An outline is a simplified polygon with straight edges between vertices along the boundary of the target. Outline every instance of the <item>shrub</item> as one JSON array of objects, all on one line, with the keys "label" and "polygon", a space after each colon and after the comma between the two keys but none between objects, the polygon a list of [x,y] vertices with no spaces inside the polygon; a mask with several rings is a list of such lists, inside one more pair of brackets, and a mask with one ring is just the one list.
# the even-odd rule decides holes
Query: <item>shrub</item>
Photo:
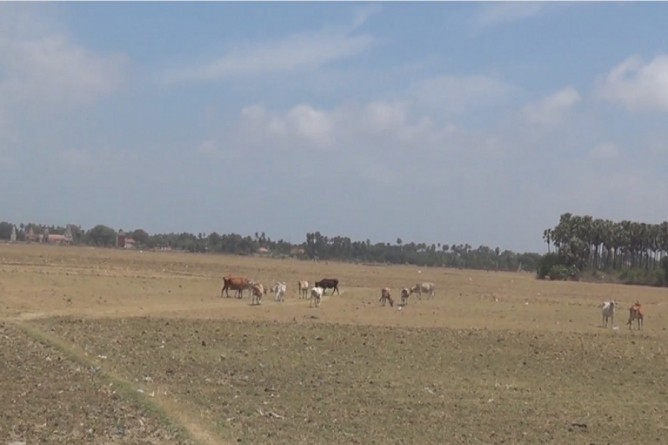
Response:
[{"label": "shrub", "polygon": [[625,284],[633,285],[658,286],[658,287],[665,286],[668,282],[664,271],[660,269],[651,270],[647,270],[635,268],[636,269],[629,269],[624,271],[619,275],[619,279]]},{"label": "shrub", "polygon": [[549,280],[567,280],[570,276],[570,272],[569,268],[560,264],[558,264],[551,267],[548,273]]},{"label": "shrub", "polygon": [[541,257],[539,261],[536,269],[537,273],[537,277],[540,279],[551,278],[550,273],[555,266],[561,266],[566,267],[564,259],[560,255],[556,253],[548,253]]}]

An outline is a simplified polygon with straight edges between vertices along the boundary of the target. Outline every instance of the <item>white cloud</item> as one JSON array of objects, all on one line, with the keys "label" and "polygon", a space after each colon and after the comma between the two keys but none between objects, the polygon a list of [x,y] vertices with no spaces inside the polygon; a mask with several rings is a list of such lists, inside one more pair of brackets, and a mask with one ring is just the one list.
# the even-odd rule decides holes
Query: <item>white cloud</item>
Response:
[{"label": "white cloud", "polygon": [[607,142],[596,145],[590,152],[590,156],[595,159],[600,160],[612,160],[618,158],[619,154],[619,150],[615,144],[610,142]]},{"label": "white cloud", "polygon": [[500,100],[512,91],[512,87],[501,81],[492,77],[481,75],[471,76],[443,76],[424,79],[417,82],[410,87],[408,95],[419,106],[425,106],[432,110],[449,114],[464,113],[476,108],[484,107]]},{"label": "white cloud", "polygon": [[547,3],[520,1],[522,2],[494,2],[485,4],[478,15],[474,17],[474,26],[479,29],[501,24],[511,23],[528,18],[537,16],[543,13],[547,7]]},{"label": "white cloud", "polygon": [[212,138],[208,138],[200,143],[197,149],[198,152],[204,154],[211,154],[215,153],[218,149],[219,148],[216,140]]},{"label": "white cloud", "polygon": [[383,131],[403,125],[406,121],[407,111],[404,104],[398,102],[392,103],[378,101],[367,104],[365,107],[364,113],[371,130]]},{"label": "white cloud", "polygon": [[[126,60],[123,55],[99,55],[72,41],[67,35],[65,31],[33,14],[30,9],[19,9],[3,10],[9,17],[4,17],[0,27],[0,71],[3,75],[0,79],[0,93],[6,101],[12,100],[16,103],[23,103],[27,101],[32,104],[56,103],[69,106],[75,103],[90,101],[102,95],[109,94],[119,87],[123,77]],[[8,26],[13,16],[17,22]]]},{"label": "white cloud", "polygon": [[[337,151],[352,157],[363,157],[373,160],[380,156],[406,156],[419,152],[428,157],[450,150],[466,150],[473,154],[482,151],[499,151],[498,144],[489,144],[489,138],[464,131],[445,119],[436,118],[405,102],[396,100],[342,105],[329,109],[319,108],[311,104],[300,104],[283,111],[269,110],[262,105],[253,105],[242,108],[238,122],[231,122],[215,136],[208,136],[198,149],[201,154],[217,154],[225,157],[234,152],[241,153],[250,150],[285,150],[298,153],[304,151]],[[366,170],[363,176],[370,177]]]},{"label": "white cloud", "polygon": [[373,15],[380,13],[381,9],[382,9],[379,4],[367,4],[363,6],[356,9],[351,29],[354,30],[360,27],[367,22],[368,19]]},{"label": "white cloud", "polygon": [[293,35],[279,41],[256,45],[249,45],[236,47],[220,58],[210,63],[202,65],[169,72],[165,77],[165,82],[170,83],[189,81],[209,81],[236,77],[291,72],[302,70],[311,70],[333,61],[358,55],[369,49],[375,42],[374,38],[368,35],[352,35],[343,31],[324,31],[316,33]]},{"label": "white cloud", "polygon": [[599,93],[601,97],[610,101],[620,103],[633,111],[650,110],[668,111],[668,55],[659,55],[646,65],[639,56],[631,57],[612,69],[604,80],[599,83]]},{"label": "white cloud", "polygon": [[550,126],[559,124],[563,120],[570,109],[581,100],[579,93],[573,87],[566,87],[536,103],[525,106],[523,110],[523,116],[528,121],[536,124]]},{"label": "white cloud", "polygon": [[60,36],[48,36],[35,40],[29,41],[11,42],[0,47],[0,60],[8,74],[0,86],[5,93],[45,101],[52,100],[61,101],[88,101],[97,97],[114,91],[119,86],[124,58],[120,56],[100,57]]},{"label": "white cloud", "polygon": [[259,139],[261,144],[272,141],[272,145],[299,146],[306,146],[318,148],[328,148],[332,142],[332,118],[329,113],[319,110],[308,104],[300,104],[287,111],[285,114],[269,113],[263,106],[255,105],[243,108],[241,112],[241,126],[243,133],[255,140]]},{"label": "white cloud", "polygon": [[309,105],[298,105],[291,110],[287,115],[286,119],[288,126],[295,134],[316,145],[321,146],[329,145],[331,141],[330,133],[332,125],[329,118],[326,113],[316,110]]}]

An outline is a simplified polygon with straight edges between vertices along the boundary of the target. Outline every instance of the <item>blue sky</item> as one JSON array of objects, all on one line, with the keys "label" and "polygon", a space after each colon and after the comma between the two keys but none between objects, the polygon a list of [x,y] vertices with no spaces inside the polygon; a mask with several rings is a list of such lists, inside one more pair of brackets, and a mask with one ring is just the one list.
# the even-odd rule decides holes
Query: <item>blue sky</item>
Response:
[{"label": "blue sky", "polygon": [[101,223],[117,229],[163,232],[266,234],[272,238],[303,242],[308,231],[375,242],[407,241],[497,247],[519,251],[546,251],[542,230],[556,225],[562,212],[655,223],[667,220],[665,202],[668,191],[668,2],[552,2],[251,3],[70,2],[64,3],[0,3],[0,220],[91,227]]}]

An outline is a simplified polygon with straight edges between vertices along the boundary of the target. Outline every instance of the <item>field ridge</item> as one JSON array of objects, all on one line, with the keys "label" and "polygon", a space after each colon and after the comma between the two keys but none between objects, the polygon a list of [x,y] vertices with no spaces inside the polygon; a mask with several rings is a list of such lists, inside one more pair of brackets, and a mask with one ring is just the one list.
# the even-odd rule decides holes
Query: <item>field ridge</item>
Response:
[{"label": "field ridge", "polygon": [[227,445],[221,437],[206,428],[185,410],[180,408],[178,404],[159,394],[150,397],[134,389],[134,383],[123,378],[115,372],[105,367],[103,362],[93,361],[79,347],[45,331],[37,326],[8,319],[4,319],[33,339],[51,346],[79,364],[88,367],[95,367],[99,369],[98,374],[101,379],[111,382],[118,388],[123,396],[131,398],[156,414],[173,427],[198,444],[205,445]]}]

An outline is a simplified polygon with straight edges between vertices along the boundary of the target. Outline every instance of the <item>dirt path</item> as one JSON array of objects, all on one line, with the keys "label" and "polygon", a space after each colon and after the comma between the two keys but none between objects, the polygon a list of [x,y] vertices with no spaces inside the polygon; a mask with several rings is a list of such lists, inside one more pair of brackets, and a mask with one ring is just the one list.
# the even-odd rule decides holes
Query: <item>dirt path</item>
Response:
[{"label": "dirt path", "polygon": [[[204,445],[226,445],[225,441],[217,434],[205,426],[186,409],[182,407],[176,402],[165,395],[157,394],[150,398],[132,392],[124,396],[133,398],[141,404],[161,413],[170,424],[183,431],[197,443]],[[90,359],[80,348],[60,338],[33,325],[18,321],[4,319],[9,323],[25,333],[32,338],[52,346],[85,367],[98,367],[102,377],[114,383],[117,388],[130,388],[136,385],[125,379],[102,363]]]}]

